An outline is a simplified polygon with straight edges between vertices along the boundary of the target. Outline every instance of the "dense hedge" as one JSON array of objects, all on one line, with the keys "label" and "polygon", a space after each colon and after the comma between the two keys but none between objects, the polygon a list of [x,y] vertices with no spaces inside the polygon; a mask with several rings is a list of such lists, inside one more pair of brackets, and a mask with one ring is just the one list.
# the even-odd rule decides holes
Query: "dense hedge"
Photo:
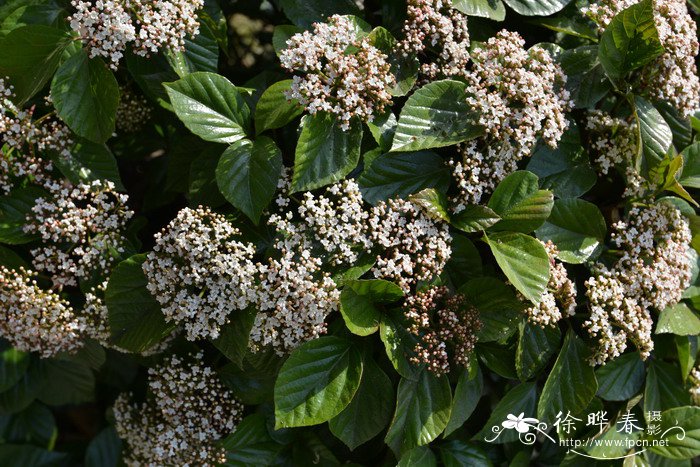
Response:
[{"label": "dense hedge", "polygon": [[700,83],[697,71],[697,0],[355,0],[98,0],[6,0],[0,6],[0,466],[233,465],[571,465],[588,464],[689,466],[700,454],[700,310],[698,190],[700,186]]}]

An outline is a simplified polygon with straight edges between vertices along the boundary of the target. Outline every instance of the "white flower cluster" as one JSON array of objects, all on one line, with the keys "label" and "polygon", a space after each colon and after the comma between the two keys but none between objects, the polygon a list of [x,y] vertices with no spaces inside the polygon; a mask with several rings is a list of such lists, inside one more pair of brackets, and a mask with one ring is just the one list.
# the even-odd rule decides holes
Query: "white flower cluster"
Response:
[{"label": "white flower cluster", "polygon": [[265,265],[259,265],[260,271],[256,306],[258,311],[250,336],[250,347],[255,352],[266,346],[271,346],[280,356],[288,353],[306,341],[313,339],[326,332],[325,318],[329,314],[338,310],[340,293],[330,275],[321,271],[321,260],[311,255],[308,249],[287,250],[282,248],[281,258],[277,259],[270,258]]},{"label": "white flower cluster", "polygon": [[625,178],[625,190],[622,197],[631,198],[643,198],[652,188],[651,184],[636,170],[635,166],[638,144],[637,139],[638,131],[636,122],[613,117],[601,110],[592,110],[587,114],[586,129],[590,135],[591,150],[594,158],[594,165],[600,174],[605,175],[609,173],[612,168],[616,168]]},{"label": "white flower cluster", "polygon": [[531,324],[541,326],[539,327],[553,326],[565,316],[572,316],[575,314],[576,302],[576,287],[569,277],[564,265],[556,259],[558,250],[552,242],[549,241],[543,244],[549,256],[550,264],[550,277],[547,288],[543,295],[539,304],[529,307],[525,311],[528,320]]},{"label": "white flower cluster", "polygon": [[619,221],[613,225],[612,240],[621,252],[621,256],[611,268],[599,263],[594,266],[595,276],[586,281],[587,295],[590,301],[591,315],[586,324],[589,334],[598,340],[598,347],[592,360],[601,364],[620,355],[626,348],[628,338],[636,345],[643,358],[648,357],[653,347],[651,335],[653,323],[650,314],[650,309],[662,310],[677,303],[681,299],[682,293],[690,284],[692,261],[689,255],[691,235],[688,223],[676,208],[663,202],[649,207],[635,207],[630,210],[626,221]]},{"label": "white flower cluster", "polygon": [[68,18],[71,28],[78,33],[88,49],[90,57],[102,57],[108,60],[111,68],[116,70],[129,44],[133,42],[133,49],[136,54],[146,56],[167,47],[176,51],[184,49],[186,35],[195,36],[199,33],[199,23],[195,12],[203,6],[203,0],[73,0],[72,4],[76,11]]},{"label": "white flower cluster", "polygon": [[255,302],[256,290],[254,282],[258,270],[252,259],[255,250],[252,245],[235,240],[240,233],[221,215],[201,206],[197,209],[183,208],[164,230],[155,236],[155,246],[142,266],[148,281],[148,289],[160,304],[167,321],[183,325],[188,339],[193,340],[200,338],[217,338],[221,327],[228,322],[230,311],[244,309]]},{"label": "white flower cluster", "polygon": [[24,110],[17,107],[14,103],[15,96],[12,86],[7,84],[4,79],[0,79],[0,193],[9,193],[16,185],[17,179],[28,177],[35,183],[49,189],[55,182],[51,174],[53,170],[53,165],[50,159],[39,157],[38,153],[52,151],[64,158],[70,158],[71,154],[70,150],[74,144],[70,130],[61,122],[44,118],[38,123],[32,120],[33,116],[33,110]]},{"label": "white flower cluster", "polygon": [[395,79],[391,73],[387,56],[371,44],[367,37],[358,38],[353,22],[347,17],[335,15],[329,18],[327,23],[314,23],[312,32],[308,31],[296,34],[287,41],[287,48],[280,54],[280,60],[283,67],[292,72],[300,72],[304,75],[294,75],[291,89],[286,94],[288,99],[295,99],[305,106],[310,115],[322,110],[338,116],[344,130],[349,129],[351,119],[356,117],[363,121],[372,121],[373,117],[383,113],[386,106],[392,103],[390,89],[395,85]]},{"label": "white flower cluster", "polygon": [[21,268],[17,271],[0,266],[0,304],[3,311],[0,321],[0,335],[18,349],[27,352],[37,352],[41,357],[48,358],[62,352],[71,352],[81,347],[83,333],[86,327],[86,322],[75,314],[69,303],[53,292],[42,289],[34,279],[37,273]]},{"label": "white flower cluster", "polygon": [[700,365],[691,370],[689,377],[689,379],[691,386],[689,390],[692,402],[696,405],[700,405]]},{"label": "white flower cluster", "polygon": [[485,128],[485,136],[461,145],[463,159],[452,164],[460,195],[456,198],[458,212],[466,205],[479,202],[483,195],[494,188],[498,183],[516,168],[519,161],[528,156],[539,138],[549,146],[556,147],[568,125],[565,115],[573,106],[568,91],[564,89],[567,78],[559,65],[555,63],[547,51],[538,47],[524,49],[525,42],[518,33],[503,30],[472,52],[473,68],[464,75],[467,81],[467,102],[479,117],[475,122]]},{"label": "white flower cluster", "polygon": [[47,199],[38,198],[24,227],[25,232],[39,235],[44,245],[31,250],[34,267],[39,271],[50,273],[56,286],[76,286],[78,279],[87,279],[96,271],[106,276],[116,260],[114,253],[123,253],[125,240],[123,234],[126,224],[133,214],[126,206],[128,196],[117,192],[113,183],[109,181],[94,181],[88,184],[82,184],[75,186],[54,184],[51,191],[52,197]]},{"label": "white flower cluster", "polygon": [[147,100],[142,96],[136,94],[129,88],[125,86],[120,86],[120,101],[116,111],[116,130],[126,133],[134,133],[140,131],[151,118],[152,109]]},{"label": "white flower cluster", "polygon": [[203,355],[200,353],[187,360],[173,356],[157,367],[149,369],[148,398],[141,404],[132,402],[130,393],[120,395],[114,405],[115,428],[127,447],[125,461],[128,466],[215,466],[225,462],[225,450],[216,442],[235,430],[242,417],[243,407],[221,383],[214,370],[203,363]]},{"label": "white flower cluster", "polygon": [[410,54],[426,54],[430,51],[437,51],[435,59],[427,63],[421,64],[421,73],[428,79],[432,79],[465,74],[469,60],[469,47],[470,43],[467,25],[467,16],[452,7],[452,0],[408,0],[407,18],[403,28],[405,38],[397,44],[397,49],[406,56]]},{"label": "white flower cluster", "polygon": [[[363,206],[363,199],[358,184],[353,180],[347,180],[327,187],[325,195],[316,196],[309,191],[304,194],[297,211],[299,218],[295,223],[292,210],[282,215],[278,214],[271,216],[268,222],[276,227],[278,231],[285,232],[287,239],[297,238],[296,243],[303,243],[309,247],[319,246],[333,265],[352,264],[357,260],[359,252],[369,250],[373,247],[367,233],[369,213]],[[289,204],[289,199],[279,200],[285,206]],[[291,246],[287,240],[287,248]]]},{"label": "white flower cluster", "polygon": [[369,220],[370,230],[370,238],[375,245],[383,250],[378,254],[376,263],[371,271],[375,277],[394,281],[407,293],[421,281],[429,281],[441,273],[451,254],[451,239],[448,224],[438,223],[424,214],[418,205],[410,201],[394,199],[379,204],[372,209]]},{"label": "white flower cluster", "polygon": [[[685,0],[657,0],[653,2],[654,18],[660,41],[666,51],[642,70],[640,81],[641,87],[653,98],[670,102],[682,115],[687,117],[700,106],[700,84],[695,59],[700,49],[697,34],[697,25],[689,13]],[[602,0],[582,9],[583,12],[597,23],[601,32],[606,28],[616,14],[633,5],[637,4],[640,0]]]}]

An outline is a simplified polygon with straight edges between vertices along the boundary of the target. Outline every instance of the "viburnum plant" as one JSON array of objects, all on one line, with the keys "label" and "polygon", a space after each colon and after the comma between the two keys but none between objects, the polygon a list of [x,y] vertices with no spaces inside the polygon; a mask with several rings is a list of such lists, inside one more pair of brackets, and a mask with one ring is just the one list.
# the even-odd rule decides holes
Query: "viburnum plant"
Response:
[{"label": "viburnum plant", "polygon": [[91,0],[5,0],[0,7],[0,466],[427,465],[689,465],[700,456],[700,215],[700,80],[697,73],[699,0]]}]

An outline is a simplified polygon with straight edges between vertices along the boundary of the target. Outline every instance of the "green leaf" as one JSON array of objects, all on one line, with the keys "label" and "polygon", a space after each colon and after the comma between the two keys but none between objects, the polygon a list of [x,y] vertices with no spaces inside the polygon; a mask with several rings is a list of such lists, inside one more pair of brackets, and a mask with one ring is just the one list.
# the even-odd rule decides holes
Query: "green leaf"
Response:
[{"label": "green leaf", "polygon": [[105,301],[108,308],[110,327],[113,341],[117,346],[133,352],[142,352],[157,344],[173,330],[174,324],[167,324],[161,312],[159,304],[146,288],[147,280],[141,266],[146,259],[146,254],[138,254],[123,261],[115,267],[109,279],[105,294]]},{"label": "green leaf", "polygon": [[502,218],[489,207],[479,205],[470,205],[458,213],[453,215],[450,223],[455,227],[467,233],[472,233],[485,230],[498,223]]},{"label": "green leaf", "polygon": [[556,32],[562,33],[576,37],[582,38],[597,42],[598,38],[596,29],[588,22],[579,17],[559,16],[560,17],[541,18],[530,20],[529,23],[535,24],[546,28]]},{"label": "green leaf", "polygon": [[541,226],[549,216],[553,205],[553,196],[551,192],[539,189],[538,178],[535,174],[525,171],[516,171],[500,182],[494,191],[487,206],[502,218],[490,229],[503,231],[508,230],[529,233]]},{"label": "green leaf", "polygon": [[118,467],[122,458],[122,442],[113,427],[107,427],[95,436],[90,442],[85,453],[85,467]]},{"label": "green leaf", "polygon": [[254,118],[256,131],[257,135],[267,130],[281,128],[303,113],[303,107],[299,103],[293,100],[288,100],[284,93],[289,90],[293,80],[284,80],[275,83],[266,89],[261,96],[256,105]]},{"label": "green leaf", "polygon": [[580,199],[572,198],[555,200],[554,206],[548,219],[537,231],[537,237],[544,241],[551,240],[559,249],[558,258],[565,262],[577,264],[596,259],[602,250],[607,231],[605,220],[602,214],[596,205]]},{"label": "green leaf", "polygon": [[647,64],[663,53],[664,49],[660,42],[655,24],[652,0],[644,0],[627,8],[616,15],[605,29],[600,41],[598,57],[608,76],[614,81],[623,77],[628,73]]},{"label": "green leaf", "polygon": [[57,69],[63,52],[71,42],[71,36],[64,30],[41,25],[29,25],[15,29],[0,41],[0,77],[7,77],[14,88],[18,105],[22,105],[44,87]]},{"label": "green leaf", "polygon": [[395,302],[404,297],[404,293],[398,285],[392,282],[381,279],[375,279],[359,280],[349,280],[345,282],[345,287],[351,289],[359,295],[367,297],[374,302],[383,303],[390,303]]},{"label": "green leaf", "polygon": [[276,53],[278,57],[282,51],[287,48],[287,42],[294,34],[299,33],[303,31],[303,29],[293,25],[282,24],[284,25],[275,25],[273,32],[272,43]]},{"label": "green leaf", "polygon": [[448,146],[480,136],[483,132],[483,128],[472,123],[474,117],[470,108],[466,102],[466,84],[452,80],[443,80],[430,83],[415,91],[408,99],[401,112],[392,145],[392,152],[399,151],[403,152]]},{"label": "green leaf", "polygon": [[20,442],[42,446],[48,446],[55,442],[55,438],[58,433],[56,425],[56,421],[51,410],[41,403],[34,402],[24,410],[12,417],[9,426],[6,428],[3,436],[6,443]]},{"label": "green leaf", "polygon": [[14,245],[29,243],[37,237],[24,231],[24,227],[37,198],[47,198],[47,193],[39,188],[28,186],[28,187],[16,189],[6,196],[0,197],[0,243]]},{"label": "green leaf", "polygon": [[555,150],[545,145],[541,145],[534,153],[527,164],[527,170],[536,174],[539,178],[541,188],[551,190],[558,198],[576,198],[586,193],[596,184],[597,178],[596,173],[590,165],[588,155],[582,147],[578,128],[571,124],[569,129],[565,133]]},{"label": "green leaf", "polygon": [[459,292],[465,295],[471,304],[478,308],[483,326],[477,334],[479,342],[498,341],[505,340],[517,330],[517,326],[522,316],[521,311],[524,307],[524,303],[517,299],[512,288],[495,277],[477,277],[468,281],[465,285],[460,288]]},{"label": "green leaf", "polygon": [[274,389],[276,428],[316,425],[329,420],[339,414],[349,404],[359,387],[363,368],[362,359],[359,351],[351,341],[331,336],[311,340],[295,350],[281,368]]},{"label": "green leaf", "polygon": [[690,308],[682,302],[667,308],[661,312],[654,334],[670,333],[683,336],[700,335],[700,318],[697,313],[690,309]]},{"label": "green leaf", "polygon": [[678,367],[669,363],[657,360],[652,360],[648,368],[645,388],[644,393],[644,411],[664,411],[672,408],[689,404],[689,393],[684,389],[682,376]]},{"label": "green leaf", "polygon": [[450,173],[440,156],[431,151],[421,151],[408,153],[394,154],[390,153],[379,156],[372,161],[359,178],[358,182],[365,200],[372,204],[395,197],[406,197],[427,188],[434,188],[440,192],[445,192],[449,186],[450,178]]},{"label": "green leaf", "polygon": [[353,333],[360,336],[366,336],[372,334],[378,330],[381,317],[379,312],[370,297],[361,295],[350,288],[345,288],[342,292],[340,298],[340,310],[346,325],[349,330]]},{"label": "green leaf", "polygon": [[216,170],[216,180],[220,191],[229,202],[249,217],[257,225],[262,213],[274,197],[282,170],[283,164],[281,152],[272,139],[262,136],[252,142],[246,139],[238,141],[225,150],[218,163]]},{"label": "green leaf", "polygon": [[55,164],[67,179],[75,184],[90,182],[98,180],[108,180],[113,182],[118,189],[124,189],[115,157],[108,147],[104,143],[100,144],[87,140],[80,140],[71,152],[70,156],[66,158],[59,155],[53,158]]},{"label": "green leaf", "polygon": [[341,128],[339,123],[330,115],[318,113],[312,116],[306,116],[302,121],[302,129],[296,148],[294,170],[292,181],[292,191],[306,191],[321,187],[341,180],[355,168],[359,161],[362,136],[362,125],[352,125],[346,132]]},{"label": "green leaf", "polygon": [[63,63],[57,71],[51,83],[51,98],[56,109],[58,116],[78,135],[96,143],[103,143],[112,136],[115,128],[115,120],[116,112],[119,101],[119,89],[117,81],[113,74],[99,58],[89,59],[86,51],[75,54]]},{"label": "green leaf", "polygon": [[352,0],[281,0],[280,5],[284,13],[293,23],[302,28],[309,28],[315,22],[323,22],[328,17],[332,15],[351,15],[360,14],[358,7]]},{"label": "green leaf", "polygon": [[252,465],[272,465],[283,446],[274,441],[268,431],[265,416],[259,413],[256,413],[246,416],[241,423],[237,426],[235,431],[223,440],[221,444],[226,450],[226,461],[223,465],[229,467],[246,467]]},{"label": "green leaf", "polygon": [[30,359],[29,354],[18,350],[14,348],[8,348],[0,353],[0,392],[6,391],[19,382],[29,367]]},{"label": "green leaf", "polygon": [[163,53],[153,54],[148,58],[140,56],[129,50],[125,53],[127,69],[144,94],[168,110],[172,110],[166,89],[163,85],[163,83],[177,80],[179,77],[169,64]]},{"label": "green leaf", "polygon": [[0,246],[0,265],[2,265],[9,269],[18,269],[23,266],[26,269],[31,269],[31,266],[21,257],[15,252],[9,248]]},{"label": "green leaf", "polygon": [[380,116],[375,118],[372,122],[367,122],[367,125],[372,135],[382,152],[389,151],[391,147],[397,124],[397,120],[392,111],[388,111]]},{"label": "green leaf", "polygon": [[243,360],[248,349],[249,339],[251,330],[255,321],[256,313],[255,309],[249,309],[242,311],[234,311],[230,317],[230,322],[221,328],[220,336],[211,343],[225,356],[239,367],[243,366]]},{"label": "green leaf", "polygon": [[466,282],[471,279],[482,275],[482,264],[480,254],[470,239],[463,235],[453,234],[451,246],[452,253],[445,269],[446,274],[455,288],[459,288]]},{"label": "green leaf", "polygon": [[434,453],[432,451],[428,446],[418,446],[408,451],[400,457],[397,467],[437,467],[437,460]]},{"label": "green leaf", "polygon": [[216,180],[216,172],[221,156],[221,149],[216,145],[208,146],[190,162],[188,186],[188,197],[191,205],[194,206],[201,204],[213,207],[217,207],[226,204],[226,200],[221,193]]},{"label": "green leaf", "polygon": [[632,352],[623,355],[607,363],[596,370],[596,378],[599,384],[597,393],[598,397],[608,401],[624,401],[630,399],[640,391],[645,379],[645,372],[644,365],[638,353]]},{"label": "green leaf", "polygon": [[561,10],[572,1],[570,0],[504,0],[506,4],[518,13],[525,16],[548,16]]},{"label": "green leaf", "polygon": [[667,153],[672,144],[673,135],[670,128],[656,108],[639,96],[635,96],[633,101],[634,105],[634,114],[638,125],[639,133],[639,152],[636,164],[637,169],[645,174],[657,166],[664,160]]},{"label": "green leaf", "polygon": [[[523,412],[525,417],[532,417],[534,414],[537,400],[536,383],[522,383],[510,390],[502,397],[494,409],[492,410],[488,420],[480,432],[475,435],[473,439],[478,441],[491,440],[496,436],[492,430],[492,427],[500,427],[502,422],[506,420],[509,414],[517,415]],[[518,433],[514,430],[506,430],[499,437],[492,441],[495,444],[501,444],[511,442],[518,440]]]},{"label": "green leaf", "polygon": [[561,411],[569,411],[573,414],[582,412],[595,396],[598,385],[593,367],[587,362],[588,348],[585,343],[578,338],[574,332],[570,330],[566,335],[562,349],[545,383],[538,405],[538,419],[545,421],[553,421],[557,413]]},{"label": "green leaf", "polygon": [[696,188],[700,188],[700,142],[696,142],[683,150],[681,154],[683,158],[683,168],[678,181],[685,187]]},{"label": "green leaf", "polygon": [[559,347],[561,335],[558,327],[549,327],[543,328],[539,326],[530,324],[526,321],[520,323],[518,344],[516,352],[516,370],[518,378],[524,381],[531,379],[546,366]]},{"label": "green leaf", "polygon": [[[445,467],[461,467],[467,465],[471,467],[492,467],[493,464],[485,452],[475,444],[468,444],[460,440],[452,440],[439,446],[440,456]],[[515,467],[512,462],[509,467]]]},{"label": "green leaf", "polygon": [[36,467],[57,467],[67,465],[70,459],[68,454],[50,451],[37,447],[29,445],[4,444],[0,446],[0,464],[6,467],[25,467],[29,466]]},{"label": "green leaf", "polygon": [[219,44],[217,40],[215,32],[207,21],[199,21],[199,34],[193,37],[188,35],[184,38],[185,47],[182,53],[190,72],[199,71],[212,72],[216,72],[218,68],[219,52]]},{"label": "green leaf", "polygon": [[396,453],[405,452],[417,446],[427,445],[441,434],[449,422],[452,398],[449,382],[446,376],[436,377],[425,369],[416,375],[415,379],[402,378],[399,383],[397,397],[396,408],[392,422],[384,441]]},{"label": "green leaf", "polygon": [[549,280],[550,272],[550,265],[548,255],[541,243],[536,239],[521,233],[501,232],[485,238],[498,264],[506,276],[515,287],[519,291],[534,304],[538,304]]},{"label": "green leaf", "polygon": [[[673,459],[696,459],[700,454],[700,407],[694,406],[686,406],[684,407],[676,407],[662,412],[660,425],[661,433],[666,435],[660,438],[658,436],[650,436],[649,449],[653,452],[665,457]],[[667,443],[652,443],[651,440],[665,440]]]},{"label": "green leaf", "polygon": [[250,111],[241,94],[235,86],[223,76],[207,72],[194,72],[177,81],[164,84],[174,109],[180,119],[190,131],[207,141],[231,144],[245,137],[249,126]]},{"label": "green leaf", "polygon": [[483,391],[483,377],[478,364],[474,364],[474,369],[462,369],[454,392],[451,412],[449,421],[445,429],[445,438],[453,432],[461,427],[471,415],[480,399]]},{"label": "green leaf", "polygon": [[387,356],[399,375],[405,378],[414,379],[419,368],[409,362],[408,357],[413,354],[416,342],[416,338],[407,331],[407,326],[405,319],[401,310],[394,310],[393,312],[385,313],[381,316],[380,330],[379,335],[384,345]]},{"label": "green leaf", "polygon": [[438,220],[449,222],[450,218],[447,205],[447,198],[443,193],[439,192],[433,188],[426,188],[415,194],[410,196],[409,200],[421,207],[424,213],[429,217]]},{"label": "green leaf", "polygon": [[475,16],[487,18],[496,21],[502,21],[505,19],[506,11],[502,0],[453,0],[452,7],[470,16]]},{"label": "green leaf", "polygon": [[10,388],[0,393],[0,413],[15,413],[23,410],[30,405],[39,394],[43,387],[48,383],[45,372],[44,361],[34,357],[30,362],[28,369],[24,372],[19,380]]},{"label": "green leaf", "polygon": [[328,422],[330,431],[347,446],[352,450],[375,437],[385,428],[391,419],[392,414],[391,409],[393,403],[394,393],[391,381],[374,361],[369,359],[365,359],[361,383],[354,397],[348,406],[339,414]]},{"label": "green leaf", "polygon": [[89,366],[64,360],[47,360],[44,365],[45,378],[51,383],[43,386],[38,394],[38,398],[46,404],[56,406],[72,404],[77,404],[92,401],[95,395],[95,378],[93,373]]}]

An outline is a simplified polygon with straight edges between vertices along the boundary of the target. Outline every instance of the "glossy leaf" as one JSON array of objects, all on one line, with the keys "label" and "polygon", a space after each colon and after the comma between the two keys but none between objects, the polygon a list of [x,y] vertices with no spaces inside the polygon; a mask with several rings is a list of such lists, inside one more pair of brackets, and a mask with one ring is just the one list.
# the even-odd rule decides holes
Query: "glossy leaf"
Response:
[{"label": "glossy leaf", "polygon": [[499,183],[489,201],[488,207],[502,219],[492,226],[490,230],[513,231],[528,233],[540,227],[549,216],[553,206],[553,194],[546,190],[540,190],[537,176],[530,172],[524,171],[516,171]]}]

